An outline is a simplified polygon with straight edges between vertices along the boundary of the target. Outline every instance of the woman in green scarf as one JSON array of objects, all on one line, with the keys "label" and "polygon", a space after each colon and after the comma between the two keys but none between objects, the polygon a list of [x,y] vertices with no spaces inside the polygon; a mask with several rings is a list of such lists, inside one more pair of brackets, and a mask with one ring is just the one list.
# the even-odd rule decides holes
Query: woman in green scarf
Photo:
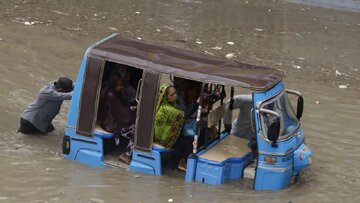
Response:
[{"label": "woman in green scarf", "polygon": [[160,92],[156,109],[154,128],[154,142],[166,148],[171,148],[174,144],[179,136],[184,122],[184,112],[176,108],[176,103],[177,97],[176,90],[174,87],[168,84],[163,84],[160,89]]}]

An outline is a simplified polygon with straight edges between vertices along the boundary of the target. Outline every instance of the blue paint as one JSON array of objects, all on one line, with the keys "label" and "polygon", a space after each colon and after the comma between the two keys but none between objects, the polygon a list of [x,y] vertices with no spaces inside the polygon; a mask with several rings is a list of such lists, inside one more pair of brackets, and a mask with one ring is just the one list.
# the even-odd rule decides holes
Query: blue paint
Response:
[{"label": "blue paint", "polygon": [[286,187],[287,187],[292,176],[292,168],[289,169],[284,171],[279,172],[271,170],[261,169],[263,168],[257,168],[256,171],[256,179],[255,183],[254,188],[256,191],[263,190],[268,190],[277,191]]},{"label": "blue paint", "polygon": [[94,131],[94,136],[95,136],[106,139],[110,139],[114,137],[114,134],[113,133],[105,132],[95,131],[97,130]]},{"label": "blue paint", "polygon": [[185,178],[185,182],[189,182],[188,183],[192,182],[195,178],[197,163],[197,156],[195,155],[190,155],[187,160],[187,168]]},{"label": "blue paint", "polygon": [[70,137],[70,154],[64,154],[64,158],[71,160],[76,160],[84,164],[88,165],[92,167],[105,167],[103,160],[104,158],[103,143],[103,139],[106,138],[107,139],[111,137],[110,135],[98,132],[94,133],[98,136],[89,137],[83,136],[76,134],[76,130],[77,124],[81,93],[84,80],[85,71],[87,63],[88,56],[92,47],[114,36],[114,34],[96,43],[87,49],[85,53],[80,66],[75,84],[73,95],[70,104],[67,119],[65,134]]},{"label": "blue paint", "polygon": [[76,81],[73,95],[70,104],[67,121],[67,126],[64,134],[70,137],[70,153],[64,156],[66,159],[75,160],[92,167],[104,167],[103,158],[103,142],[102,138],[97,136],[93,137],[87,137],[76,134],[76,130],[78,115],[80,99],[82,87],[88,54],[90,50],[90,47],[86,52],[81,63]]},{"label": "blue paint", "polygon": [[78,72],[77,78],[75,82],[73,95],[71,100],[70,103],[67,119],[67,123],[66,126],[69,127],[74,127],[74,129],[77,125],[77,122],[79,107],[80,100],[82,87],[84,79],[84,74],[85,72],[87,59],[88,53],[90,50],[88,49],[85,54],[84,56]]},{"label": "blue paint", "polygon": [[[202,183],[215,185],[222,184],[230,180],[237,180],[243,177],[243,171],[246,166],[250,164],[252,157],[251,151],[242,157],[231,157],[221,162],[217,162],[215,161],[209,160],[199,157],[197,162],[195,180]],[[198,154],[199,156],[209,150],[224,139],[230,134],[224,132],[220,137],[220,139],[214,142],[206,148],[200,151]]]},{"label": "blue paint", "polygon": [[[254,111],[255,115],[255,131],[256,129],[258,148],[259,152],[257,168],[254,183],[254,190],[269,190],[276,191],[288,187],[291,181],[292,175],[298,175],[303,167],[310,165],[303,162],[295,161],[296,158],[299,150],[303,149],[303,142],[304,138],[303,133],[303,129],[300,127],[298,131],[297,131],[287,139],[282,141],[277,142],[278,147],[272,147],[270,143],[262,138],[260,130],[259,115],[257,111]],[[256,109],[256,104],[259,102],[265,101],[281,92],[285,88],[282,81],[271,89],[265,92],[261,92],[253,93],[254,105],[254,109]],[[265,157],[272,157],[277,159],[276,163],[269,163],[265,161]],[[311,153],[310,149],[306,150]],[[306,154],[301,156],[307,156]]]},{"label": "blue paint", "polygon": [[294,153],[294,170],[293,174],[294,176],[298,176],[299,175],[301,170],[311,164],[312,154],[311,150],[304,144],[302,144]]},{"label": "blue paint", "polygon": [[104,167],[103,158],[103,142],[102,138],[97,137],[89,138],[82,136],[77,135],[75,129],[71,129],[67,128],[64,133],[69,136],[70,136],[70,153],[66,155],[65,153],[64,157],[67,159],[72,160],[76,160],[84,164],[88,165],[92,167]]},{"label": "blue paint", "polygon": [[132,160],[129,167],[129,171],[138,172],[153,175],[160,175],[162,174],[161,165],[161,154],[159,151],[153,150],[149,153],[144,152],[137,150],[133,150]]},{"label": "blue paint", "polygon": [[233,157],[226,160],[222,162],[216,162],[204,159],[203,158],[199,158],[197,163],[196,170],[195,180],[202,183],[215,185],[222,184],[230,180],[237,180],[243,177],[243,171],[246,166],[251,162],[251,153],[247,153],[244,157]]}]

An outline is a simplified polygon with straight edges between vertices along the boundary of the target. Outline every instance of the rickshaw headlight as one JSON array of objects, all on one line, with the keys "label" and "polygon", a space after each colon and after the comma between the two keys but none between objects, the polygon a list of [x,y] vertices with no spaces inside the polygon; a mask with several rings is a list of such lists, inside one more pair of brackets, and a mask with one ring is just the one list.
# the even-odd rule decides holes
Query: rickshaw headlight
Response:
[{"label": "rickshaw headlight", "polygon": [[270,156],[266,156],[265,158],[264,156],[264,160],[265,162],[273,164],[277,162],[277,158],[275,157]]}]

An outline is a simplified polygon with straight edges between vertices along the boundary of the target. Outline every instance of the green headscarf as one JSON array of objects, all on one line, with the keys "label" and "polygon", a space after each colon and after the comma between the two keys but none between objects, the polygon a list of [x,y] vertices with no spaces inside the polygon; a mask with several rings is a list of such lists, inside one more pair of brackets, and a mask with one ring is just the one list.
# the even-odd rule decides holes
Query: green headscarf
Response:
[{"label": "green headscarf", "polygon": [[166,94],[166,90],[169,86],[170,88],[170,85],[166,83],[162,84],[164,85],[161,85],[159,92],[159,94],[156,108],[156,112],[157,112],[162,104],[168,104],[170,105],[168,101],[167,102]]},{"label": "green headscarf", "polygon": [[184,112],[176,108],[176,104],[170,104],[167,99],[166,94],[166,89],[171,85],[167,84],[163,84],[160,88],[158,100],[156,108],[155,116],[154,129],[154,142],[166,148],[171,148],[176,141],[181,131],[182,126],[184,121]]}]

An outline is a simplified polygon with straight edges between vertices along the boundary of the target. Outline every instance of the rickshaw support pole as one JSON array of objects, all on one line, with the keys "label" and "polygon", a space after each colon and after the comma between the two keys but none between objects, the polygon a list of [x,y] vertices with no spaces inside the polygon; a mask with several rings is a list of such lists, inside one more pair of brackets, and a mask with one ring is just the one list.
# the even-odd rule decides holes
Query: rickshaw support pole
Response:
[{"label": "rickshaw support pole", "polygon": [[196,168],[197,164],[197,156],[196,154],[193,154],[189,155],[189,156],[187,160],[187,166],[185,178],[185,182],[190,183],[195,179]]}]

